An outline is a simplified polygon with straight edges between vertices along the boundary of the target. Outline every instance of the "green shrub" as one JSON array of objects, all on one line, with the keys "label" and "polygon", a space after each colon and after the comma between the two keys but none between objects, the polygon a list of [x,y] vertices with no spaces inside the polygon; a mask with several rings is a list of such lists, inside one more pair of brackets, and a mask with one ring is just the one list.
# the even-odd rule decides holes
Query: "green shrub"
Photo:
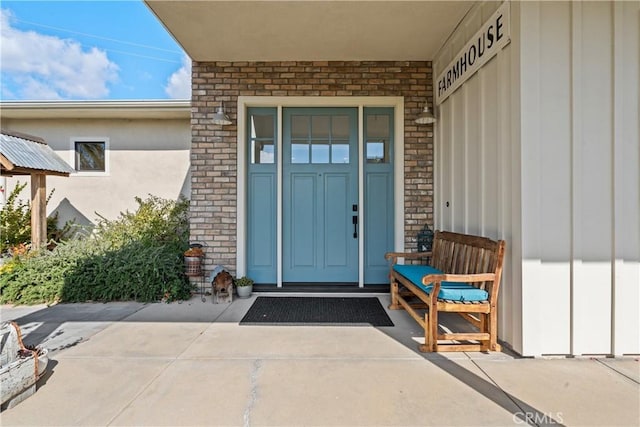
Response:
[{"label": "green shrub", "polygon": [[38,252],[32,252],[25,256],[14,257],[8,263],[9,268],[0,274],[0,303],[26,304],[51,303],[60,300],[60,295],[64,285],[66,276],[76,268],[80,260],[97,248],[90,239],[75,239],[60,244],[52,251],[42,250]]},{"label": "green shrub", "polygon": [[59,245],[51,251],[45,251],[21,258],[11,270],[0,274],[0,302],[27,304],[58,301],[68,302],[130,300],[149,301],[187,299],[193,289],[185,275],[182,255],[188,247],[188,200],[170,201],[151,196],[146,201],[136,197],[137,211],[121,213],[118,219],[111,221],[101,218],[94,231],[81,238],[75,238]]},{"label": "green shrub", "polygon": [[190,289],[185,278],[182,257],[182,250],[168,250],[167,246],[151,245],[147,242],[134,241],[119,248],[84,258],[77,268],[66,278],[62,293],[62,300],[72,302],[91,300],[104,301],[123,300],[156,301],[163,298],[170,300],[187,298],[190,294]]}]

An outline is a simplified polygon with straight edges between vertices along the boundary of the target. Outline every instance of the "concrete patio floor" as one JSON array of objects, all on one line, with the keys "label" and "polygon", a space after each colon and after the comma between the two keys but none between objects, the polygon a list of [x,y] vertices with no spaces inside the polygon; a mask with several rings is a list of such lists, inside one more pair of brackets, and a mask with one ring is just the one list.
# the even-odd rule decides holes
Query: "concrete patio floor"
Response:
[{"label": "concrete patio floor", "polygon": [[[186,302],[167,304],[113,303],[62,304],[49,307],[2,307],[1,320],[16,320],[21,326],[27,344],[42,345],[50,350],[50,368],[33,396],[0,414],[0,425],[81,426],[492,426],[527,425],[610,426],[638,426],[640,422],[640,366],[639,357],[530,359],[503,353],[422,354],[416,351],[421,330],[403,311],[388,311],[395,327],[293,326],[242,326],[238,324],[255,296],[224,305],[201,301],[199,295]],[[378,294],[383,306],[388,306],[389,295]]]}]

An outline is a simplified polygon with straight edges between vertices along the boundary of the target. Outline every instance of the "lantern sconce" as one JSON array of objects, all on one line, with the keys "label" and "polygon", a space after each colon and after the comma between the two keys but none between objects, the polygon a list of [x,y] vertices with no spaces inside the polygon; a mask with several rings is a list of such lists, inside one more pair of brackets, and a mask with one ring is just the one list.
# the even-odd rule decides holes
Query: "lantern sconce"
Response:
[{"label": "lantern sconce", "polygon": [[429,110],[428,102],[425,102],[425,105],[423,110],[421,114],[415,119],[415,123],[418,124],[432,124],[436,122],[436,118],[433,113]]},{"label": "lantern sconce", "polygon": [[232,124],[232,122],[228,115],[226,113],[224,107],[223,102],[221,102],[220,105],[217,110],[213,116],[212,121],[215,124],[223,126]]},{"label": "lantern sconce", "polygon": [[428,224],[425,224],[422,230],[418,233],[417,238],[417,252],[431,252],[433,243],[434,235],[433,231],[429,228]]}]

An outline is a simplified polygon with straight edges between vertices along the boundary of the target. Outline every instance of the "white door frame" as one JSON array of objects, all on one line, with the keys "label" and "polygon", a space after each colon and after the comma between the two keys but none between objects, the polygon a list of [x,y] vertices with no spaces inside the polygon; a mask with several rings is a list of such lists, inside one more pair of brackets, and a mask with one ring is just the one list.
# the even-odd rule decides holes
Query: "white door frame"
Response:
[{"label": "white door frame", "polygon": [[[237,102],[237,205],[236,276],[246,275],[246,197],[247,193],[246,182],[246,112],[248,107],[277,107],[277,138],[276,142],[277,164],[277,286],[282,288],[282,185],[283,177],[282,154],[282,109],[288,107],[351,107],[358,108],[358,156],[359,206],[364,206],[364,170],[363,166],[364,152],[364,126],[363,111],[365,107],[394,107],[394,251],[404,251],[404,97],[299,97],[239,96]],[[364,238],[359,240],[359,287],[364,287]],[[364,237],[364,218],[365,212],[361,210],[358,235]]]}]

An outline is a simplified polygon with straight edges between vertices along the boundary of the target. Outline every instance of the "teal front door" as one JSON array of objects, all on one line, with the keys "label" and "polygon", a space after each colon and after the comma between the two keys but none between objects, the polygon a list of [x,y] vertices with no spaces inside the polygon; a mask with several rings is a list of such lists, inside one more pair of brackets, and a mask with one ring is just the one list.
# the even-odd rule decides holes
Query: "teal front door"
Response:
[{"label": "teal front door", "polygon": [[358,191],[357,108],[284,108],[283,116],[283,282],[295,283],[316,282],[349,283],[358,282],[358,220],[359,216]]}]

